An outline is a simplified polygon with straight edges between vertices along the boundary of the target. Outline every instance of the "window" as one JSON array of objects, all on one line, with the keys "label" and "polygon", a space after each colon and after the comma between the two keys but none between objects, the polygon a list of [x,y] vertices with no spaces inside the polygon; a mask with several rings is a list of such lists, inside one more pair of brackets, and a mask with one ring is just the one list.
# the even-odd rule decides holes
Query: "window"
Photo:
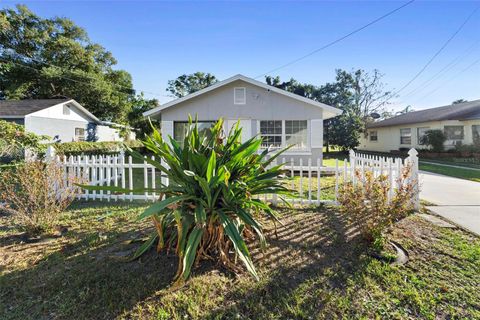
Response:
[{"label": "window", "polygon": [[70,108],[66,105],[64,105],[63,108],[63,115],[70,115]]},{"label": "window", "polygon": [[464,138],[464,127],[462,126],[446,126],[445,125],[444,130],[447,140],[463,140]]},{"label": "window", "polygon": [[85,129],[83,128],[75,128],[75,141],[85,141]]},{"label": "window", "polygon": [[418,145],[424,145],[423,140],[423,139],[425,136],[427,131],[431,130],[430,129],[429,127],[421,127],[417,128],[417,141]]},{"label": "window", "polygon": [[308,138],[307,121],[305,120],[285,120],[285,137],[286,145],[295,145],[294,149],[295,148],[300,149],[307,149]]},{"label": "window", "polygon": [[374,142],[378,141],[378,132],[376,131],[370,131],[370,141],[374,141]]},{"label": "window", "polygon": [[478,144],[480,144],[480,125],[472,125],[472,137],[473,143]]},{"label": "window", "polygon": [[405,129],[400,129],[400,144],[404,144],[408,145],[411,144],[411,129],[409,128],[403,128]]},{"label": "window", "polygon": [[267,120],[263,121],[260,121],[260,135],[263,139],[262,147],[266,148],[271,147],[278,148],[290,145],[296,145],[291,149],[304,150],[309,149],[308,140],[308,124],[307,120]]},{"label": "window", "polygon": [[282,120],[270,120],[268,121],[260,121],[260,135],[263,139],[262,147],[268,147],[280,147],[283,145],[283,141]]},{"label": "window", "polygon": [[246,88],[242,87],[236,87],[238,88],[234,88],[234,104],[246,104]]},{"label": "window", "polygon": [[[178,142],[182,147],[183,145],[184,139],[188,129],[188,122],[174,122],[174,140]],[[208,134],[211,127],[215,122],[213,121],[201,121],[197,122],[198,129],[200,134]]]}]

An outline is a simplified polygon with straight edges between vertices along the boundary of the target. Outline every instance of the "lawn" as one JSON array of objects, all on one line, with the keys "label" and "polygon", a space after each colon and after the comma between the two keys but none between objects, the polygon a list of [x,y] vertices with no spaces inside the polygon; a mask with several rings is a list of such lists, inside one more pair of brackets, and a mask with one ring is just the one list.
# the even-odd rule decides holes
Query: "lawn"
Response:
[{"label": "lawn", "polygon": [[398,223],[388,237],[400,243],[409,251],[410,260],[406,265],[396,266],[381,262],[369,256],[363,243],[358,239],[354,229],[332,207],[281,209],[283,225],[275,232],[272,224],[265,222],[266,232],[270,245],[264,253],[252,247],[253,256],[262,278],[256,283],[246,274],[236,276],[217,268],[212,263],[202,263],[194,272],[192,279],[183,287],[175,291],[168,288],[176,269],[176,257],[171,253],[158,254],[150,252],[139,260],[128,262],[127,259],[140,244],[138,240],[147,236],[150,226],[148,222],[138,223],[134,218],[146,205],[142,203],[90,203],[76,204],[63,215],[62,223],[70,228],[66,236],[34,243],[22,243],[19,231],[11,226],[10,217],[1,216],[0,243],[0,315],[5,319],[256,319],[409,318],[480,318],[480,240],[457,229],[445,229],[437,227],[416,216],[412,216]]},{"label": "lawn", "polygon": [[480,170],[473,170],[460,168],[448,167],[439,165],[423,163],[419,163],[419,169],[426,171],[445,175],[458,178],[479,182],[480,182]]}]

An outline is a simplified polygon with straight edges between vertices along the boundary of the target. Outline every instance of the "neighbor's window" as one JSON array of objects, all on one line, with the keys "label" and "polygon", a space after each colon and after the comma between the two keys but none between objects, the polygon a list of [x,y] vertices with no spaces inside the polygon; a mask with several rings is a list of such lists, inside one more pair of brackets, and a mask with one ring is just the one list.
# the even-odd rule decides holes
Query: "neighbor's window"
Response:
[{"label": "neighbor's window", "polygon": [[63,115],[70,115],[70,108],[66,105],[64,105],[63,108]]},{"label": "neighbor's window", "polygon": [[472,138],[474,143],[480,143],[480,125],[472,125]]},{"label": "neighbor's window", "polygon": [[370,131],[370,141],[378,141],[378,132],[376,131]]},{"label": "neighbor's window", "polygon": [[75,141],[85,141],[85,129],[83,128],[75,128]]},{"label": "neighbor's window", "polygon": [[283,134],[282,127],[283,125],[282,120],[270,120],[266,121],[260,121],[260,135],[263,140],[262,147],[281,147],[283,144]]},{"label": "neighbor's window", "polygon": [[[188,122],[174,122],[174,140],[178,142],[182,147],[183,145],[184,139],[186,135],[188,128]],[[216,122],[214,121],[198,121],[197,124],[199,133],[204,134],[204,133],[208,133],[210,128]]]},{"label": "neighbor's window", "polygon": [[417,141],[418,145],[423,145],[422,141],[424,137],[427,134],[425,133],[431,129],[428,127],[420,127],[418,128],[417,129]]},{"label": "neighbor's window", "polygon": [[286,145],[296,145],[292,148],[302,149],[307,149],[308,138],[307,121],[305,120],[285,120],[285,137]]},{"label": "neighbor's window", "polygon": [[400,129],[400,144],[411,144],[411,128],[403,128],[405,129]]},{"label": "neighbor's window", "polygon": [[234,89],[234,104],[245,104],[246,102],[246,88],[244,87],[237,87],[235,88]]},{"label": "neighbor's window", "polygon": [[464,127],[462,126],[445,126],[444,129],[445,134],[447,138],[447,140],[460,140],[464,139]]}]

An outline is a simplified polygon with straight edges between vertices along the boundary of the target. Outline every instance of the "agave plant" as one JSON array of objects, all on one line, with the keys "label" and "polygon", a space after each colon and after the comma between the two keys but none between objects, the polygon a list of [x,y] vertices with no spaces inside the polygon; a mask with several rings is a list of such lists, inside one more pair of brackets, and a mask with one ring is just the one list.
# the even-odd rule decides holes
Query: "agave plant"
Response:
[{"label": "agave plant", "polygon": [[[259,219],[262,215],[277,220],[277,214],[267,203],[260,200],[258,195],[269,194],[277,194],[281,200],[283,195],[291,194],[282,182],[284,172],[281,165],[271,164],[286,148],[269,157],[268,149],[260,153],[261,138],[255,137],[240,143],[241,129],[237,124],[226,137],[223,130],[223,123],[221,119],[204,134],[200,134],[196,124],[191,119],[182,145],[169,136],[167,142],[157,130],[143,142],[146,148],[155,154],[162,162],[144,158],[170,180],[168,185],[162,185],[154,190],[161,195],[161,200],[153,204],[140,215],[139,219],[151,218],[155,226],[155,232],[136,252],[135,257],[140,256],[158,241],[157,251],[174,246],[179,259],[176,277],[178,283],[189,277],[194,262],[204,259],[217,260],[230,270],[239,271],[240,267],[236,265],[237,257],[241,260],[248,271],[258,280],[258,276],[245,241],[246,238],[256,238],[264,248],[266,242]],[[117,188],[95,187],[86,187],[92,190],[111,190],[125,192],[131,191]],[[132,151],[133,155],[144,160],[143,156]]]}]

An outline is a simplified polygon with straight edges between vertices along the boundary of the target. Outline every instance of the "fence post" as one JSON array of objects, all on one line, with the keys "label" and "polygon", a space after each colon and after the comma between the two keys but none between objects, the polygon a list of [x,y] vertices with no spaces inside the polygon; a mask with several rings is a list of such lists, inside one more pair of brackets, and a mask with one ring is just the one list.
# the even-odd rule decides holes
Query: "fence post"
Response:
[{"label": "fence post", "polygon": [[51,162],[55,160],[55,154],[56,156],[55,148],[51,145],[50,144],[47,148],[46,152],[45,157],[46,162]]},{"label": "fence post", "polygon": [[351,180],[354,186],[355,184],[355,172],[356,166],[355,151],[351,149],[349,152],[349,156],[350,158],[349,160],[350,164],[350,168]]},{"label": "fence post", "polygon": [[408,161],[411,167],[412,173],[411,171],[411,176],[412,180],[414,183],[414,207],[417,211],[420,207],[419,188],[419,177],[418,173],[419,169],[418,154],[418,152],[413,148],[408,151],[409,158],[408,156]]}]

